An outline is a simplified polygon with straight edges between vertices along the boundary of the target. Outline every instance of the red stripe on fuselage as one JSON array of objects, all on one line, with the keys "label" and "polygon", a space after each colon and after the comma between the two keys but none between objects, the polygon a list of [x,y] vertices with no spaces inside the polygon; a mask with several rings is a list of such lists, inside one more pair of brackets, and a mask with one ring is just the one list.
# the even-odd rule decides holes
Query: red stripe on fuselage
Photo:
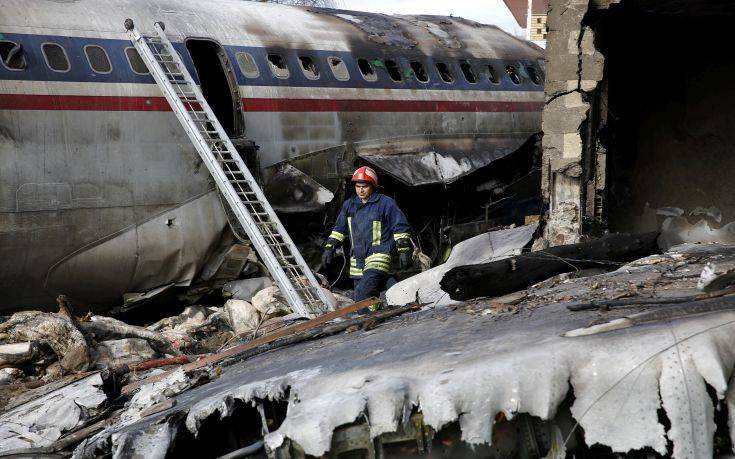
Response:
[{"label": "red stripe on fuselage", "polygon": [[[302,99],[245,98],[242,103],[245,112],[540,112],[543,107],[543,102],[520,101],[437,101],[415,100]],[[0,94],[0,110],[70,110],[93,111],[171,111],[170,107],[164,97],[109,96],[41,95]]]},{"label": "red stripe on fuselage", "polygon": [[171,109],[165,98],[159,97],[98,96],[54,95],[34,95],[0,94],[0,109],[13,110],[70,110],[93,111],[170,111]]}]

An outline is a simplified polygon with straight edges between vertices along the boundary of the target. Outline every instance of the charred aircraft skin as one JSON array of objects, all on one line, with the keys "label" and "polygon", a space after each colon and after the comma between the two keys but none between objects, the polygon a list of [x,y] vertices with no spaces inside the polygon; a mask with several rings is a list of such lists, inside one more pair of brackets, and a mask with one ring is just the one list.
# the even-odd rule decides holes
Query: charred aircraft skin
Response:
[{"label": "charred aircraft skin", "polygon": [[[457,18],[382,15],[225,0],[208,2],[178,1],[8,0],[0,18],[0,53],[10,45],[21,45],[24,65],[4,60],[0,65],[0,190],[0,310],[49,307],[60,291],[87,304],[104,305],[117,301],[123,292],[142,292],[165,284],[188,285],[197,275],[228,224],[209,176],[151,77],[131,62],[123,22],[131,17],[143,33],[152,33],[153,21],[161,21],[228,132],[236,140],[251,140],[258,149],[245,149],[266,183],[290,164],[311,178],[298,183],[318,183],[334,193],[357,161],[367,161],[390,175],[390,155],[400,155],[424,170],[415,177],[395,176],[407,185],[452,181],[513,151],[539,130],[543,101],[543,51],[496,29]],[[323,205],[324,190],[306,186],[293,196],[280,192],[274,207],[291,212]],[[515,83],[505,69],[511,68],[521,82]],[[444,167],[426,166],[428,159]]]}]

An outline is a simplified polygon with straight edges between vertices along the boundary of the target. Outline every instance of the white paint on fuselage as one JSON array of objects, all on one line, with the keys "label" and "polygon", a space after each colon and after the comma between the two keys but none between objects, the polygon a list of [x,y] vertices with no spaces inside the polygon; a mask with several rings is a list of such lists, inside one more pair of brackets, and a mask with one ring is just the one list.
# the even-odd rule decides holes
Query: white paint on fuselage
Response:
[{"label": "white paint on fuselage", "polygon": [[[188,202],[208,190],[208,175],[172,112],[67,110],[0,110],[0,254],[7,264],[0,276],[0,308],[52,306],[55,292],[43,283],[47,272],[53,267],[53,285],[82,295],[104,295],[108,299],[130,288],[138,291],[174,282],[188,282],[201,264],[209,243],[217,238],[225,222],[217,201],[209,198]],[[353,18],[336,17],[327,12],[237,0],[77,0],[73,1],[3,0],[0,28],[5,34],[14,33],[127,40],[122,21],[131,17],[143,34],[152,34],[154,21],[165,21],[167,35],[177,43],[188,37],[213,39],[226,46],[249,46],[353,52],[353,47],[376,51],[372,54],[414,55],[539,60],[541,51],[492,27],[474,25],[457,18],[436,18],[445,22],[432,33],[409,16],[386,19],[417,43],[413,49],[379,47],[361,28],[361,13],[349,14]],[[531,135],[539,130],[541,113],[469,112],[298,112],[245,112],[246,134],[260,146],[259,155],[263,166],[351,143],[359,145],[418,138],[445,139],[500,135]],[[247,109],[248,98],[282,99],[542,102],[543,91],[519,92],[266,86],[245,85],[239,88]],[[62,96],[127,96],[161,98],[160,88],[151,84],[0,80],[0,94]],[[462,50],[448,50],[439,40],[446,34],[464,43]],[[158,228],[170,213],[180,226]]]}]

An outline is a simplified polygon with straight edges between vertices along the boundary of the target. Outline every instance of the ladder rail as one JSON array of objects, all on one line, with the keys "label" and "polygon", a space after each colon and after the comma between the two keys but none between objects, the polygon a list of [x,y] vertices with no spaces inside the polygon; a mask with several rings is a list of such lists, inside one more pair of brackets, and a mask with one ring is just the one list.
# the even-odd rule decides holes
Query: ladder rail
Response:
[{"label": "ladder rail", "polygon": [[[206,101],[199,87],[193,79],[159,23],[154,23],[159,42],[146,43],[145,38],[133,27],[128,29],[129,38],[147,65],[153,77],[179,119],[192,143],[199,146],[200,155],[226,201],[255,247],[269,271],[294,311],[305,316],[312,316],[323,311],[330,304],[326,295],[267,200],[265,196]],[[216,133],[225,148],[213,150],[202,133],[196,123],[208,123],[215,131],[209,131],[209,126],[202,129],[208,132]],[[171,62],[181,74],[190,92],[171,83],[166,74],[174,75]],[[208,119],[194,120],[188,111],[197,103]],[[248,207],[261,206],[269,219],[264,219],[257,215],[252,216]],[[238,191],[255,195],[255,202],[248,204],[238,195]],[[246,189],[238,182],[237,190],[231,182],[236,175],[241,175],[244,182],[250,186]],[[229,163],[219,163],[223,153],[228,154],[238,170],[230,167]],[[286,254],[282,247],[273,247],[279,236],[290,250]],[[323,310],[314,312],[302,299],[302,294],[312,304]],[[163,66],[155,56],[172,57]],[[200,102],[180,100],[184,97],[190,98],[192,93]],[[291,264],[287,260],[287,255],[295,258]],[[151,50],[151,46],[157,47],[156,54]],[[160,66],[163,76],[154,67]],[[208,155],[202,154],[200,150],[209,151]],[[163,54],[165,50],[169,50],[168,55]]]}]

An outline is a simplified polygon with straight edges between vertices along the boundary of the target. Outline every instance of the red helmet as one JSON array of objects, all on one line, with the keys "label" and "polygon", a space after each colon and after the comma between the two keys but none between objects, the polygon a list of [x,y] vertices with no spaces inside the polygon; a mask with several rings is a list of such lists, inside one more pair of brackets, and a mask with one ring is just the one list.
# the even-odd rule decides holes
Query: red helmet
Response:
[{"label": "red helmet", "polygon": [[378,187],[378,178],[376,173],[373,169],[369,167],[364,166],[357,169],[353,174],[351,181],[354,182],[364,182],[371,183],[374,187]]}]

